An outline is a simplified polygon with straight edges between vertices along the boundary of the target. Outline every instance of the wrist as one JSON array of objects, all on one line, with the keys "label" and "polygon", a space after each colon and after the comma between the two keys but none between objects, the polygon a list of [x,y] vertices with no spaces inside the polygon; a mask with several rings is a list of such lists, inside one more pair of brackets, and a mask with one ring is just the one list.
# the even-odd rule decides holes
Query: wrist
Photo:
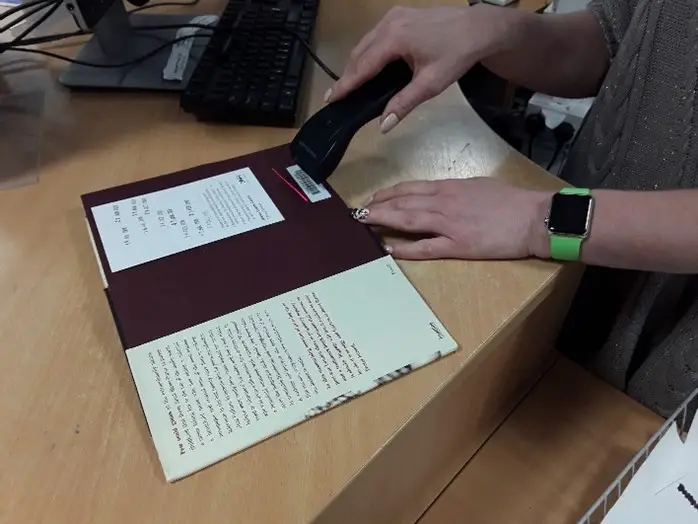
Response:
[{"label": "wrist", "polygon": [[538,18],[518,9],[502,9],[501,7],[482,3],[467,8],[471,10],[477,10],[478,16],[478,25],[491,36],[490,43],[486,48],[486,52],[481,59],[485,59],[498,54],[517,50],[529,40],[531,31],[530,24],[538,21]]},{"label": "wrist", "polygon": [[476,27],[488,37],[481,50],[479,60],[485,60],[492,56],[518,48],[528,17],[518,9],[505,9],[485,3],[479,3],[465,8],[465,16],[475,16],[477,20]]},{"label": "wrist", "polygon": [[529,256],[542,259],[550,259],[550,239],[546,223],[546,218],[548,214],[554,191],[533,191],[531,196],[529,224],[527,238],[527,244]]}]

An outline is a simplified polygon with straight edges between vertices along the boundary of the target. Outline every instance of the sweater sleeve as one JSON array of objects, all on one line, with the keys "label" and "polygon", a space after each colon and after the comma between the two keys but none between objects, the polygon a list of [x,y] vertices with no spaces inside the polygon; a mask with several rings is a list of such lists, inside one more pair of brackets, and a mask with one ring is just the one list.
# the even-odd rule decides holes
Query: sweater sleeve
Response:
[{"label": "sweater sleeve", "polygon": [[630,24],[637,0],[592,0],[587,4],[587,9],[594,13],[598,20],[601,26],[612,58],[616,55],[620,44]]}]

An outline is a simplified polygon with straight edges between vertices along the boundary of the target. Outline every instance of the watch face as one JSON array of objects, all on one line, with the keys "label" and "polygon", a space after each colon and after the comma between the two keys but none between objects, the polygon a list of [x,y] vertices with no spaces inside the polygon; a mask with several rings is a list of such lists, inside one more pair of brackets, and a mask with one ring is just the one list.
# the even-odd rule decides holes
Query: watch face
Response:
[{"label": "watch face", "polygon": [[553,195],[548,222],[548,228],[551,233],[555,234],[581,237],[587,234],[589,215],[592,203],[592,197],[589,195],[579,195],[559,194]]}]

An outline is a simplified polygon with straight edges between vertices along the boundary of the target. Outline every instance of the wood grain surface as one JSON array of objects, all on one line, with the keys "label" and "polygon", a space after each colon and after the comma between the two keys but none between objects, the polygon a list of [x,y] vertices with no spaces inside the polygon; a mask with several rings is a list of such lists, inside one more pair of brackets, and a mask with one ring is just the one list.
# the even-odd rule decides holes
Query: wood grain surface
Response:
[{"label": "wood grain surface", "polygon": [[525,524],[574,524],[579,520],[661,425],[663,420],[652,412],[565,359],[560,358],[523,402],[491,437],[420,520],[418,524],[439,524],[455,522]]}]

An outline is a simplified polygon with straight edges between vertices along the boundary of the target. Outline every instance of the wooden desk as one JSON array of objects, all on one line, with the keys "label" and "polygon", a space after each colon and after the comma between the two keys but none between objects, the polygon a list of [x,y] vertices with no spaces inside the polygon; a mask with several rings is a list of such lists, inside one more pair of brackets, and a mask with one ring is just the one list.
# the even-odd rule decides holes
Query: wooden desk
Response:
[{"label": "wooden desk", "polygon": [[[402,268],[462,346],[456,354],[170,486],[164,482],[102,289],[79,201],[81,193],[235,156],[290,141],[294,130],[202,125],[178,110],[177,98],[158,94],[64,93],[41,72],[7,75],[16,89],[40,86],[46,92],[47,113],[38,183],[0,193],[0,368],[0,524],[236,522],[247,524],[271,523],[414,522],[521,397],[547,362],[552,341],[578,279],[578,269],[538,261],[402,263]],[[379,136],[377,125],[368,125],[356,137],[332,183],[349,204],[356,204],[380,187],[409,179],[491,176],[533,186],[555,187],[559,183],[500,141],[468,108],[456,86],[414,113],[388,137]],[[323,3],[317,34],[317,53],[338,71],[355,43],[393,3],[386,0],[337,0]],[[310,109],[317,109],[330,82],[317,67],[311,73]],[[215,11],[216,2],[197,6],[197,12]]]},{"label": "wooden desk", "polygon": [[525,524],[572,524],[578,521],[664,421],[655,414],[562,357],[464,468],[448,488],[420,520],[418,524],[443,524],[452,522]]}]

